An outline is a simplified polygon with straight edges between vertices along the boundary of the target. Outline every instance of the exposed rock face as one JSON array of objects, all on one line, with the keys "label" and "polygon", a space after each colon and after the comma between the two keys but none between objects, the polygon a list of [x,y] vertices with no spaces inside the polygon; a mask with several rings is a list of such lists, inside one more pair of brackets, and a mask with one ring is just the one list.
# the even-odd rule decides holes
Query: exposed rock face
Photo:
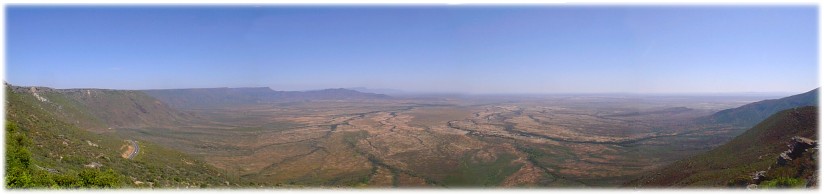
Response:
[{"label": "exposed rock face", "polygon": [[806,138],[795,136],[788,145],[789,149],[780,154],[777,160],[776,164],[781,165],[786,165],[790,161],[799,157],[811,148],[815,148],[817,145],[817,141]]},{"label": "exposed rock face", "polygon": [[32,87],[31,86],[30,91],[33,95],[35,97],[39,100],[43,102],[48,102],[48,99],[45,98],[41,96],[37,93],[37,91],[36,87]]},{"label": "exposed rock face", "polygon": [[759,171],[755,173],[753,177],[753,184],[758,184],[766,178],[766,171]]},{"label": "exposed rock face", "polygon": [[[767,171],[758,171],[753,174],[752,179],[747,186],[747,189],[758,189],[758,185],[775,177],[767,177],[775,175],[769,175],[768,171],[773,172],[771,171],[774,169],[790,165],[794,165],[789,162],[798,159],[803,159],[802,156],[809,151],[811,155],[813,161],[817,161],[816,154],[817,150],[817,141],[803,137],[793,136],[787,145],[789,149],[781,153],[777,159],[776,163],[768,168]],[[805,186],[809,188],[816,187],[817,177],[817,172],[806,178],[808,181]]]},{"label": "exposed rock face", "polygon": [[91,162],[91,163],[84,165],[84,167],[89,168],[98,168],[102,166],[102,164],[95,162]]}]

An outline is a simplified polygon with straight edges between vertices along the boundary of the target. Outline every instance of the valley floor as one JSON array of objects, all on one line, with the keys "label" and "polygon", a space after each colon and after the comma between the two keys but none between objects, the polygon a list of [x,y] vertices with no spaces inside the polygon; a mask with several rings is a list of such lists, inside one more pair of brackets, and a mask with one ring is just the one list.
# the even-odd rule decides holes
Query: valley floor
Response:
[{"label": "valley floor", "polygon": [[707,150],[730,139],[742,131],[741,127],[701,123],[694,120],[722,109],[734,107],[747,102],[739,99],[712,100],[597,98],[560,97],[556,98],[512,101],[493,99],[462,99],[366,101],[325,101],[189,110],[198,118],[184,125],[146,128],[116,128],[118,135],[142,141],[149,141],[180,150],[202,159],[228,173],[232,173],[254,182],[276,185],[401,187],[530,186],[578,187],[587,186],[617,186],[632,177],[682,158]]}]

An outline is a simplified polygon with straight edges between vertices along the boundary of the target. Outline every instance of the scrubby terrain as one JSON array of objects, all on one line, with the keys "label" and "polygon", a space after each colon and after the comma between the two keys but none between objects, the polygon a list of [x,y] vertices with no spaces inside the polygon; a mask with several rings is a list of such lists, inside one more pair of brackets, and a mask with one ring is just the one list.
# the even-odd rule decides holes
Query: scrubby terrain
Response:
[{"label": "scrubby terrain", "polygon": [[[801,139],[810,140],[817,140],[818,118],[818,107],[808,106],[785,110],[775,114],[729,142],[708,152],[679,161],[657,170],[629,183],[630,186],[659,187],[734,187],[744,188],[752,184],[758,184],[762,187],[791,186],[802,187],[815,185],[814,175],[817,175],[817,148],[806,150],[800,150],[797,156],[789,162],[781,163],[781,154],[788,149],[788,145],[797,147],[794,142]],[[757,178],[759,172],[762,172],[762,177]]]},{"label": "scrubby terrain", "polygon": [[[225,88],[135,91],[86,89],[53,89],[42,87],[20,87],[6,85],[7,143],[11,149],[7,153],[7,186],[20,187],[323,187],[574,187],[666,186],[670,183],[652,184],[650,175],[683,163],[683,159],[698,157],[730,141],[755,141],[751,131],[766,127],[763,123],[750,130],[754,123],[785,109],[817,104],[817,89],[798,96],[748,104],[765,98],[756,96],[713,96],[556,95],[532,96],[418,96],[394,97],[345,89],[334,89],[300,92],[276,91],[266,88]],[[793,129],[808,130],[816,122],[805,118],[817,115],[817,111],[800,108],[801,114],[778,113],[796,121]],[[709,186],[723,186],[736,177],[724,177],[716,180],[702,179]],[[707,163],[695,173],[709,173],[719,165]],[[746,157],[736,152],[723,152],[724,157]],[[49,175],[39,179],[26,178],[34,174]],[[63,177],[80,177],[63,184]],[[728,163],[729,168],[748,164]],[[750,173],[752,166],[743,168],[742,173]],[[800,136],[789,132],[779,137]]]},{"label": "scrubby terrain", "polygon": [[[99,187],[111,188],[134,187],[214,187],[243,184],[238,179],[228,176],[212,166],[188,155],[150,142],[139,142],[140,152],[136,157],[130,159],[121,157],[121,148],[127,145],[128,137],[123,137],[110,133],[100,132],[121,124],[131,126],[153,125],[154,121],[139,121],[141,112],[137,104],[144,106],[143,110],[151,110],[154,114],[156,110],[148,108],[154,101],[133,101],[135,97],[141,97],[140,93],[121,91],[108,91],[86,90],[98,94],[85,99],[72,98],[75,94],[46,89],[41,90],[20,88],[6,85],[6,186],[14,188],[66,188]],[[95,97],[106,103],[84,103],[83,100],[96,101]],[[141,118],[161,118],[162,115]],[[163,114],[173,112],[165,108]],[[121,119],[109,119],[117,116]]]}]

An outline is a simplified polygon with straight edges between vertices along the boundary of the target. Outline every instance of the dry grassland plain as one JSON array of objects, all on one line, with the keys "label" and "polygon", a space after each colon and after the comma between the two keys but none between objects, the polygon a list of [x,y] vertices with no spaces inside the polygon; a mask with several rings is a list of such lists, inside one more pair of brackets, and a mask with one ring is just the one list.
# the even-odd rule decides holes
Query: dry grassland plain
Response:
[{"label": "dry grassland plain", "polygon": [[373,187],[476,187],[480,186],[541,187],[615,186],[641,173],[717,146],[743,130],[737,127],[698,123],[696,119],[722,109],[735,107],[756,100],[745,98],[676,98],[548,96],[515,98],[497,97],[471,98],[415,98],[360,101],[321,101],[266,104],[209,109],[186,110],[196,118],[184,124],[158,128],[120,128],[115,132],[142,141],[155,142],[190,154],[229,173],[250,181],[270,185]]}]

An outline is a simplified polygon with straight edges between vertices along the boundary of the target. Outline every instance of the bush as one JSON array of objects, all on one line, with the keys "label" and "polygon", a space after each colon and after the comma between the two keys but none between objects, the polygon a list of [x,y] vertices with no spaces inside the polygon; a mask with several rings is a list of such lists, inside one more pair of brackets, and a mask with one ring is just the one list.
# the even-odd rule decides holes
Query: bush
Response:
[{"label": "bush", "polygon": [[32,180],[31,176],[27,170],[20,169],[19,167],[7,167],[6,182],[7,187],[12,188],[26,188],[35,186],[33,181]]},{"label": "bush", "polygon": [[[39,169],[35,169],[33,163],[32,154],[29,150],[32,140],[19,130],[16,125],[11,122],[7,122],[6,129],[6,186],[9,188],[40,188],[44,187],[59,188],[113,188],[120,187],[123,182],[122,176],[111,169],[105,171],[101,171],[97,169],[85,169],[78,173],[68,172],[61,174],[55,174]],[[80,165],[87,161],[84,157],[70,156],[66,158],[67,162]]]},{"label": "bush", "polygon": [[86,158],[74,155],[69,155],[65,157],[64,157],[62,161],[68,164],[74,165],[77,166],[81,166],[87,164],[88,162]]},{"label": "bush", "polygon": [[727,184],[727,186],[732,187],[743,187],[747,186],[752,178],[749,176],[745,175],[741,175],[737,177],[728,181]]},{"label": "bush", "polygon": [[52,175],[51,177],[55,184],[59,186],[59,187],[70,188],[79,188],[83,186],[84,184],[80,179],[78,176],[68,175]]},{"label": "bush", "polygon": [[24,134],[20,133],[16,125],[7,121],[6,128],[6,186],[12,188],[25,188],[35,186],[31,173],[32,170],[31,165],[31,152],[25,147],[31,144],[31,141]]},{"label": "bush", "polygon": [[796,178],[785,177],[781,177],[779,178],[763,182],[759,185],[759,187],[766,188],[793,188],[804,187],[806,183],[805,182],[804,180]]},{"label": "bush", "polygon": [[119,187],[121,182],[118,174],[111,169],[104,171],[87,169],[80,172],[79,175],[84,187],[101,188],[114,188]]}]

